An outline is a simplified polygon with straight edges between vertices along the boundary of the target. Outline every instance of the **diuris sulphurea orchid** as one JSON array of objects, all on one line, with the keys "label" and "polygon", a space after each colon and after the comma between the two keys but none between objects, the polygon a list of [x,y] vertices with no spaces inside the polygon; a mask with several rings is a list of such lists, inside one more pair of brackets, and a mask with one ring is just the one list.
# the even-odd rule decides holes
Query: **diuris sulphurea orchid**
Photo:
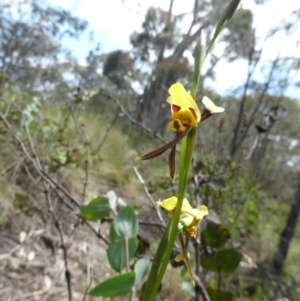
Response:
[{"label": "diuris sulphurea orchid", "polygon": [[[191,206],[186,198],[184,198],[182,203],[178,226],[177,230],[179,234],[180,241],[182,249],[182,252],[176,256],[174,260],[177,262],[184,261],[191,281],[193,285],[195,285],[193,273],[190,264],[188,257],[188,251],[187,247],[188,245],[189,237],[196,238],[197,234],[198,227],[203,218],[208,215],[208,210],[206,206],[202,205],[197,208],[194,208]],[[175,212],[177,205],[178,198],[174,196],[162,201],[155,202],[157,205],[165,209],[169,214],[172,218]],[[184,242],[183,233],[186,237],[186,242]]]},{"label": "diuris sulphurea orchid", "polygon": [[168,125],[168,129],[175,133],[175,138],[164,145],[138,158],[136,161],[153,159],[159,156],[166,151],[171,148],[168,161],[171,180],[174,180],[175,170],[175,163],[176,145],[189,131],[192,127],[198,127],[198,124],[216,113],[220,113],[224,111],[224,109],[215,105],[208,97],[204,96],[201,102],[205,105],[202,115],[195,101],[189,92],[185,89],[181,83],[177,82],[169,88],[169,96],[166,101],[171,105],[171,120]]},{"label": "diuris sulphurea orchid", "polygon": [[[197,208],[192,208],[192,207],[186,198],[183,201],[181,209],[181,213],[179,221],[180,226],[186,235],[190,237],[195,238],[197,234],[197,229],[200,223],[205,216],[208,215],[208,210],[206,206],[202,205]],[[157,205],[165,209],[169,214],[172,217],[177,204],[177,197],[173,196],[161,202],[161,201],[156,202]]]}]

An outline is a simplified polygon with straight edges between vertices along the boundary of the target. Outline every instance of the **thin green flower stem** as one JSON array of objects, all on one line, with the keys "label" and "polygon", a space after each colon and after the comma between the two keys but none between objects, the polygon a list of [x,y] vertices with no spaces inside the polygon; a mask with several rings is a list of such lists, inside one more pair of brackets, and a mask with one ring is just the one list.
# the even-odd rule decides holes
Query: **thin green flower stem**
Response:
[{"label": "thin green flower stem", "polygon": [[187,246],[184,240],[182,232],[181,234],[180,232],[179,237],[181,246],[184,258],[184,262],[185,262],[188,273],[189,276],[193,286],[195,287],[195,283],[193,273],[188,256],[187,251]]},{"label": "thin green flower stem", "polygon": [[[158,275],[159,271],[163,269],[162,263],[165,262],[164,258],[168,255],[166,251],[170,239],[169,236],[170,231],[172,222],[172,219],[168,224],[168,225],[161,240],[157,250],[152,264],[147,283],[143,296],[143,300],[146,301],[152,301],[155,299],[156,295],[157,292],[161,282],[162,276],[160,279]],[[167,261],[167,263],[169,259],[168,257]]]},{"label": "thin green flower stem", "polygon": [[185,138],[182,141],[180,156],[179,177],[179,186],[177,198],[177,204],[175,210],[174,215],[170,223],[171,227],[170,229],[169,242],[165,251],[166,255],[164,261],[158,275],[158,279],[161,281],[167,267],[173,248],[176,236],[178,232],[178,225],[181,211],[182,203],[184,198],[185,190],[189,177],[191,164],[195,145],[196,137],[196,128],[192,128]]},{"label": "thin green flower stem", "polygon": [[[171,254],[176,236],[178,232],[178,224],[179,220],[186,187],[189,178],[191,162],[195,144],[196,132],[196,128],[192,128],[188,134],[183,138],[182,143],[180,159],[179,178],[179,187],[176,207],[173,218],[171,219],[161,240],[154,258],[148,280],[145,290],[143,300],[146,301],[153,301],[156,295],[162,279],[167,267]],[[241,0],[231,0],[231,1],[220,18],[215,30],[214,36],[206,49],[200,42],[196,47],[194,72],[193,79],[193,84],[191,94],[196,101],[196,94],[200,78],[202,66],[214,43],[218,36],[232,17],[240,1]],[[153,153],[150,153],[150,157],[153,157]],[[163,147],[164,152],[167,148]]]},{"label": "thin green flower stem", "polygon": [[179,180],[179,187],[177,200],[177,204],[175,210],[174,215],[170,223],[170,230],[169,239],[167,247],[165,251],[166,255],[165,257],[158,275],[158,279],[162,279],[169,261],[170,255],[171,255],[175,239],[178,232],[178,226],[182,205],[185,193],[186,186],[189,178],[190,169],[195,142],[196,134],[196,128],[192,128],[188,135],[183,139],[182,144],[180,157]]},{"label": "thin green flower stem", "polygon": [[128,238],[125,238],[125,242],[124,246],[125,250],[125,258],[126,272],[129,272],[129,249],[128,242]]},{"label": "thin green flower stem", "polygon": [[167,228],[161,240],[155,255],[152,265],[148,280],[143,297],[143,301],[153,301],[155,298],[162,279],[167,267],[172,251],[176,236],[177,236],[179,219],[186,186],[188,181],[192,157],[195,144],[196,132],[196,128],[192,128],[187,135],[183,138],[182,143],[180,158],[179,179],[179,185],[177,205],[173,217],[168,224]]},{"label": "thin green flower stem", "polygon": [[[124,243],[125,250],[126,272],[128,273],[130,271],[129,262],[129,251],[128,238],[125,238],[125,245]],[[135,297],[135,287],[133,286],[129,295],[129,299],[127,300],[132,301],[133,301]]]},{"label": "thin green flower stem", "polygon": [[200,80],[202,67],[204,63],[206,56],[206,48],[204,44],[202,36],[202,32],[200,32],[200,36],[196,45],[194,52],[194,70],[193,75],[192,90],[191,95],[194,99],[196,102],[196,95],[198,88],[198,87]]},{"label": "thin green flower stem", "polygon": [[187,249],[189,242],[189,236],[186,236],[185,246]]},{"label": "thin green flower stem", "polygon": [[128,301],[129,300],[130,301],[134,301],[135,299],[135,290],[136,292],[135,286],[133,286],[130,293]]},{"label": "thin green flower stem", "polygon": [[202,38],[202,32],[200,32],[200,36],[196,45],[194,52],[194,70],[193,77],[192,92],[191,94],[194,99],[196,99],[196,95],[201,74],[201,70],[205,60],[207,56],[210,52],[217,38],[226,26],[233,16],[241,0],[231,0],[222,14],[219,19],[215,29],[214,35],[207,48],[204,46]]},{"label": "thin green flower stem", "polygon": [[206,50],[205,59],[208,54],[209,54],[214,43],[217,38],[222,31],[226,26],[233,16],[240,2],[240,0],[231,0],[220,17],[216,26],[216,28],[213,37],[208,46]]},{"label": "thin green flower stem", "polygon": [[[170,229],[169,242],[167,246],[167,250],[165,252],[170,255],[166,258],[167,262],[163,262],[162,265],[166,267],[168,263],[169,258],[171,254],[174,243],[178,230],[178,226],[182,205],[185,193],[185,191],[189,176],[191,163],[195,144],[196,134],[196,128],[192,128],[188,135],[183,139],[182,144],[180,157],[179,178],[179,187],[177,200],[177,204],[175,210],[174,215],[170,223],[171,227]],[[163,274],[164,274],[165,270],[161,269],[159,276],[162,278]]]},{"label": "thin green flower stem", "polygon": [[186,186],[189,178],[191,163],[195,144],[196,136],[196,132],[197,128],[192,128],[186,137],[187,138],[183,140],[182,145],[180,158],[179,177],[179,185],[178,198],[177,205],[174,216],[178,215],[178,220],[181,210],[181,206],[182,204]]}]

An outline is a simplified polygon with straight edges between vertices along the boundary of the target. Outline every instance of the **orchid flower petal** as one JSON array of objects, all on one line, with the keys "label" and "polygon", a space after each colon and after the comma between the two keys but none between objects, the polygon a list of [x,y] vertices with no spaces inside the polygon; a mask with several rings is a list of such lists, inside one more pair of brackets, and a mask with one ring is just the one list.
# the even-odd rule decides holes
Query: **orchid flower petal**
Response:
[{"label": "orchid flower petal", "polygon": [[173,196],[174,197],[171,197],[161,202],[161,201],[156,202],[156,204],[162,207],[168,211],[169,212],[173,211],[175,209],[177,202],[177,197]]},{"label": "orchid flower petal", "polygon": [[200,109],[199,110],[195,101],[189,92],[186,91],[182,84],[176,83],[170,87],[169,92],[171,96],[167,98],[167,102],[171,104],[172,119],[180,119],[183,124],[187,124],[187,126],[192,127],[196,127],[200,121],[201,117]]},{"label": "orchid flower petal", "polygon": [[219,113],[224,112],[225,109],[221,107],[217,106],[206,96],[204,96],[202,100],[202,102],[207,110],[210,111],[211,114]]}]

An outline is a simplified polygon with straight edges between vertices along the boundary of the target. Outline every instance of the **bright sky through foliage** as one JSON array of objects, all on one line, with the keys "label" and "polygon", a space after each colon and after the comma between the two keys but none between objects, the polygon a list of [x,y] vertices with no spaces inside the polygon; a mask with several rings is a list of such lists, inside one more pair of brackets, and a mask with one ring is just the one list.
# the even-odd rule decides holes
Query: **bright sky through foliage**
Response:
[{"label": "bright sky through foliage", "polygon": [[[170,0],[112,0],[108,1],[82,0],[48,0],[51,4],[62,6],[70,10],[77,15],[87,20],[90,24],[91,29],[95,32],[95,40],[101,44],[101,52],[109,52],[117,49],[130,50],[131,46],[129,42],[129,37],[132,32],[140,29],[146,12],[150,6],[159,7],[168,11]],[[300,7],[298,1],[290,0],[285,1],[279,0],[270,0],[262,5],[256,5],[254,0],[241,0],[241,6],[246,9],[250,9],[254,14],[254,25],[256,29],[256,35],[261,39],[257,42],[263,42],[272,27],[280,24],[282,20],[288,20],[292,21],[292,12]],[[243,83],[247,75],[247,63],[241,60],[237,60],[230,64],[221,61],[216,69],[217,76],[214,82],[209,83],[212,87],[217,85],[216,89],[219,93],[223,93]],[[264,43],[264,48],[262,57],[264,62],[276,58],[277,54],[295,56],[300,53],[299,44],[297,33],[300,29],[297,30],[293,34],[288,36],[280,35],[275,36]],[[74,54],[78,57],[81,62],[84,59],[87,52],[92,47],[87,36],[83,36],[78,43],[70,41],[70,45],[64,45],[74,50]],[[192,12],[194,0],[174,0],[173,13],[177,14]],[[255,79],[260,80],[264,78],[264,70],[262,65],[255,74]],[[287,92],[288,95],[295,97],[300,93],[294,88],[290,88]],[[183,25],[189,26],[192,16],[190,13]],[[300,81],[299,74],[295,78]],[[230,76],[227,75],[230,70]]]}]

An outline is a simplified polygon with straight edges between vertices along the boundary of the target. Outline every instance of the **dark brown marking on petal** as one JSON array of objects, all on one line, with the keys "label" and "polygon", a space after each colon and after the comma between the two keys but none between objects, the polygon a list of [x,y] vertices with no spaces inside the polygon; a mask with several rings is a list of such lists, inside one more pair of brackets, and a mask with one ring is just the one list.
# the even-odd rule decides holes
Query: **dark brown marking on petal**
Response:
[{"label": "dark brown marking on petal", "polygon": [[193,108],[189,108],[189,109],[193,115],[196,120],[198,120],[198,117],[194,109]]},{"label": "dark brown marking on petal", "polygon": [[[179,120],[173,120],[173,125],[176,130],[178,130],[175,132],[179,134],[185,132],[181,130],[181,127],[178,121]],[[188,124],[184,123],[181,121],[182,125],[186,128],[188,128]]]},{"label": "dark brown marking on petal", "polygon": [[178,130],[179,128],[180,130],[180,125],[178,121],[176,120],[173,121],[174,128]]},{"label": "dark brown marking on petal", "polygon": [[172,104],[172,111],[175,112],[179,111],[181,108],[182,107]]},{"label": "dark brown marking on petal", "polygon": [[213,115],[208,109],[204,108],[203,112],[202,113],[200,122],[202,122],[207,119]]}]

